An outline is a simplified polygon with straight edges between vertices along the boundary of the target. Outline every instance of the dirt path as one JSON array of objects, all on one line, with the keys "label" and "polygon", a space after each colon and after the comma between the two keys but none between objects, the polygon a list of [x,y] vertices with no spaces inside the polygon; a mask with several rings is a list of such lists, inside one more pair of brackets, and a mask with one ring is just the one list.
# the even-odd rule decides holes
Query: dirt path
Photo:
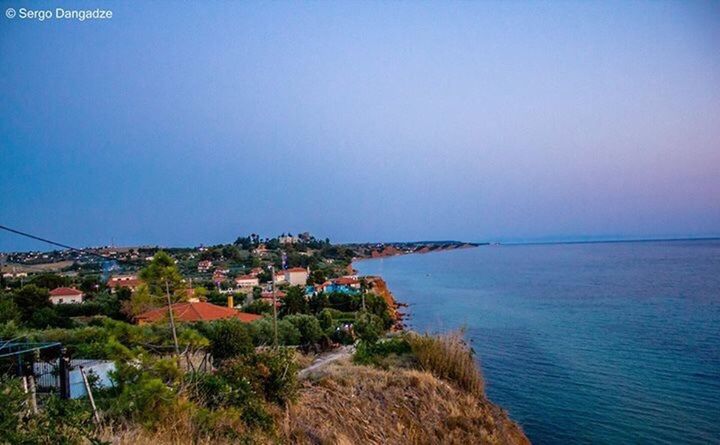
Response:
[{"label": "dirt path", "polygon": [[321,354],[307,367],[299,371],[298,378],[301,379],[308,377],[312,372],[317,371],[329,364],[338,360],[351,357],[355,349],[351,344],[347,346],[343,346],[336,350]]}]

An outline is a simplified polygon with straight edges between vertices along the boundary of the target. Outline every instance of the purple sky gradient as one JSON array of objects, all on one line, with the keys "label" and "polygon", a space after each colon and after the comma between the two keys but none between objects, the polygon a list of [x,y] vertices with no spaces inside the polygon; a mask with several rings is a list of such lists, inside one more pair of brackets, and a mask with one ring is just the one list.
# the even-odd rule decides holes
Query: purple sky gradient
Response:
[{"label": "purple sky gradient", "polygon": [[[113,9],[114,18],[105,22],[32,22],[0,18],[0,223],[74,245],[129,244],[191,245],[228,242],[241,234],[309,231],[336,241],[446,239],[511,241],[720,235],[720,3],[706,2],[415,2],[119,3],[2,1],[2,8],[99,6]],[[45,245],[0,232],[0,250],[45,249]]]}]

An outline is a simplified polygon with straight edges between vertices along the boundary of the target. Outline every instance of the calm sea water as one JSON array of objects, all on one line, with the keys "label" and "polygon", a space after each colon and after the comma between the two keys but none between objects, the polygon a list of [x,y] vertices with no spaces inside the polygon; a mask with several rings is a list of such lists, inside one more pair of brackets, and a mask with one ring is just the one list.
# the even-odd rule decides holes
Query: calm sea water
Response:
[{"label": "calm sea water", "polygon": [[508,410],[512,418],[520,423],[534,444],[720,443],[720,241],[681,241],[669,242],[488,246],[464,250],[363,261],[354,266],[363,274],[383,275],[398,300],[409,304],[409,325],[416,330],[441,331],[464,326],[482,365],[489,397]]}]

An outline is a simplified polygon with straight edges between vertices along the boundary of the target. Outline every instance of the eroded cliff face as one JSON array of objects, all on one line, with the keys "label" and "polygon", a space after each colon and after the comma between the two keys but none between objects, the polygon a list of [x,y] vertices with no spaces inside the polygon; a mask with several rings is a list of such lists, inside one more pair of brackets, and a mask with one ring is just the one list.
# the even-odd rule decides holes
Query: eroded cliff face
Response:
[{"label": "eroded cliff face", "polygon": [[301,444],[530,444],[521,428],[508,417],[506,412],[489,401],[486,397],[472,395],[426,372],[399,368],[386,370],[344,362],[327,366],[322,372],[303,382],[298,402],[289,409],[284,426],[285,437],[290,443]]}]

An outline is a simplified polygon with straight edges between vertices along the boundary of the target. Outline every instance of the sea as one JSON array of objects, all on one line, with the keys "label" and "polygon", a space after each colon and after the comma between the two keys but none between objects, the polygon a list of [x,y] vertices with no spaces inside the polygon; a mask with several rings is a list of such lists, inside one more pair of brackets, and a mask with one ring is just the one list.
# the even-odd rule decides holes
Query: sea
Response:
[{"label": "sea", "polygon": [[408,303],[406,325],[419,332],[441,332],[463,329],[483,370],[488,397],[508,411],[534,444],[720,444],[720,240],[620,242],[573,244],[489,245],[466,249],[356,261],[355,268],[363,275],[382,275],[398,301]]}]

